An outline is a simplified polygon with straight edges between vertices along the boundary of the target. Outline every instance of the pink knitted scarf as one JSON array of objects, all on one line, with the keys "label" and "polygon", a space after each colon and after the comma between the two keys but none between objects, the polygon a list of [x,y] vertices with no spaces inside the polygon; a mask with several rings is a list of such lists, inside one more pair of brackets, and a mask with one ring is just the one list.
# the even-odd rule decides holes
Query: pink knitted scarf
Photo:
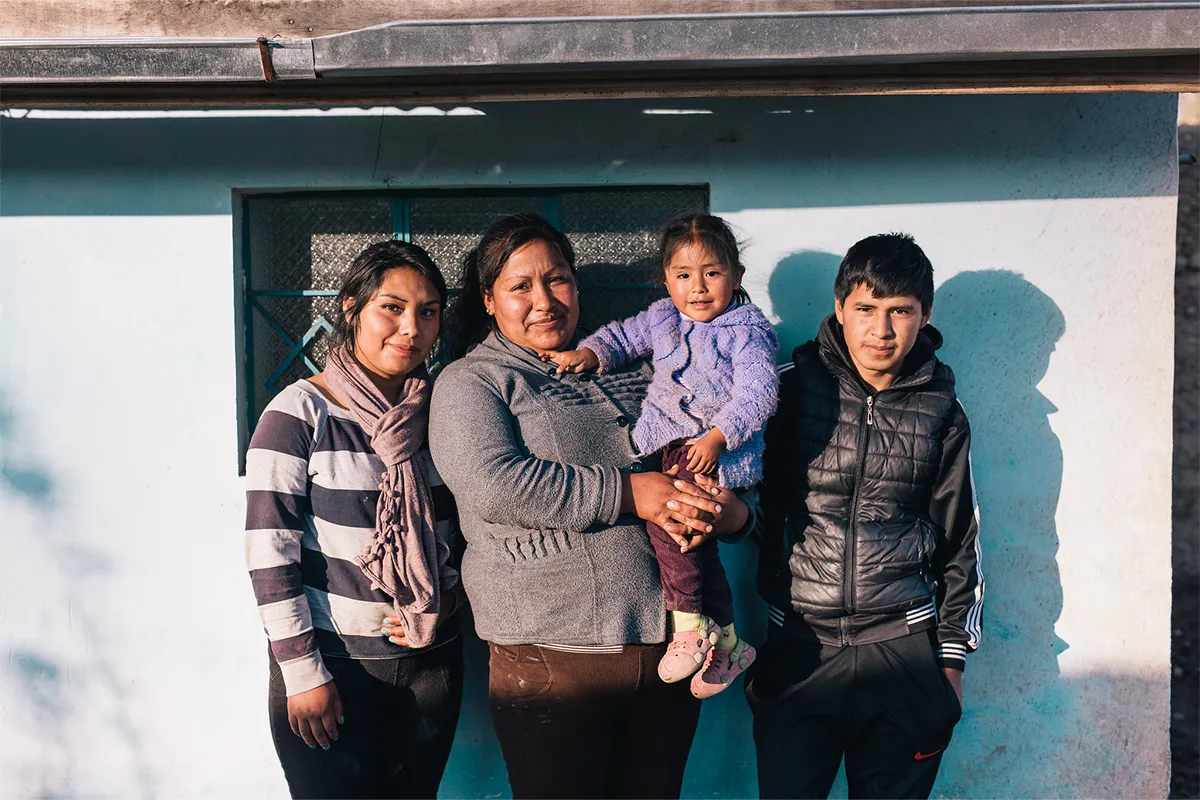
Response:
[{"label": "pink knitted scarf", "polygon": [[369,378],[346,344],[329,351],[325,373],[326,384],[349,408],[369,437],[372,448],[385,465],[377,506],[375,536],[365,552],[357,558],[360,567],[375,587],[392,597],[395,613],[402,621],[409,647],[426,647],[434,640],[441,590],[439,571],[444,579],[449,577],[449,547],[436,533],[432,496],[422,467],[412,459],[426,441],[431,382],[423,364],[405,378],[398,402],[392,405]]}]

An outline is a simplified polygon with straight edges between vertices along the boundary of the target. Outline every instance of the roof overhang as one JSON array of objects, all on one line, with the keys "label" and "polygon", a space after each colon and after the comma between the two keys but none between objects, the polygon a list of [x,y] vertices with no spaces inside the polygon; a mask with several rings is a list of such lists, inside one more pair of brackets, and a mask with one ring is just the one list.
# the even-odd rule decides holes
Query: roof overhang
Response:
[{"label": "roof overhang", "polygon": [[7,106],[317,104],[388,103],[554,98],[856,93],[1064,91],[1196,91],[1200,86],[1200,0],[869,8],[779,13],[406,21],[313,38],[237,39],[171,38],[0,40],[0,102]]}]

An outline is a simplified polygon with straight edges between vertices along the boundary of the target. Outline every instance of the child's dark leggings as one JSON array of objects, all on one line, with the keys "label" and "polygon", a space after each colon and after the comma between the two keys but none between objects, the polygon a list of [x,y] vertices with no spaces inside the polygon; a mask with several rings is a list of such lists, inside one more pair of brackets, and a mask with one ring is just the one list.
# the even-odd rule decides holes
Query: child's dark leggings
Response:
[{"label": "child's dark leggings", "polygon": [[[648,522],[646,527],[658,560],[667,610],[706,614],[722,627],[732,624],[734,619],[732,593],[718,554],[717,542],[711,539],[697,549],[681,554],[678,544],[659,526]],[[664,473],[673,465],[679,465],[678,477],[690,479],[694,476],[686,469],[689,445],[672,443],[663,450],[662,467]]]}]

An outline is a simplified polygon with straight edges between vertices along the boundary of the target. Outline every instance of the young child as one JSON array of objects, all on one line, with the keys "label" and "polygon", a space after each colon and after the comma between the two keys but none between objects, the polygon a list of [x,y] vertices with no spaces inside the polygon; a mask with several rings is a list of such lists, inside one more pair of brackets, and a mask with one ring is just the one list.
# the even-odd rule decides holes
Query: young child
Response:
[{"label": "young child", "polygon": [[[655,371],[632,438],[641,455],[662,450],[662,471],[678,466],[678,476],[711,475],[727,488],[745,488],[757,484],[762,475],[763,428],[776,409],[778,384],[775,371],[776,337],[766,318],[741,288],[743,273],[737,241],[725,221],[708,214],[686,214],[668,222],[660,238],[660,254],[669,295],[633,318],[608,325],[581,341],[579,349],[545,355],[563,372],[613,369],[638,358],[651,357]],[[691,692],[700,699],[717,694],[754,661],[756,651],[735,632],[731,591],[713,541],[693,549],[681,548],[660,526],[646,524],[657,557],[673,629],[672,640],[658,667],[661,679],[670,683],[691,677]]]}]

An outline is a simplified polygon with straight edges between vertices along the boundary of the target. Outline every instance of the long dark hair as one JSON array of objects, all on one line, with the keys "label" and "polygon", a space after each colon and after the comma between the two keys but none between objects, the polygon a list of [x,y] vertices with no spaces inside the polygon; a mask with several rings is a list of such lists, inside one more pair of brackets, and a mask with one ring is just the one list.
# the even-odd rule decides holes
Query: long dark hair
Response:
[{"label": "long dark hair", "polygon": [[[337,297],[334,326],[334,346],[348,344],[352,350],[362,311],[378,292],[387,273],[394,269],[410,269],[420,274],[436,289],[443,310],[446,306],[448,290],[443,275],[427,252],[418,245],[400,241],[384,241],[369,246],[356,257],[345,274],[342,286]],[[351,302],[346,306],[347,298]]]},{"label": "long dark hair", "polygon": [[[659,251],[661,270],[660,276],[665,281],[665,272],[671,259],[678,250],[686,245],[693,244],[703,247],[735,273],[740,280],[744,275],[745,268],[740,259],[740,245],[730,226],[721,217],[701,212],[681,214],[669,220],[662,229],[659,242]],[[739,286],[732,298],[739,303],[750,303],[749,294]]]},{"label": "long dark hair", "polygon": [[496,328],[494,318],[487,314],[483,298],[492,288],[511,255],[526,244],[535,241],[542,241],[555,250],[574,274],[576,267],[574,250],[566,236],[538,214],[525,213],[502,217],[491,224],[483,234],[479,242],[464,258],[460,289],[451,306],[450,318],[453,334],[451,360],[459,358]]}]

